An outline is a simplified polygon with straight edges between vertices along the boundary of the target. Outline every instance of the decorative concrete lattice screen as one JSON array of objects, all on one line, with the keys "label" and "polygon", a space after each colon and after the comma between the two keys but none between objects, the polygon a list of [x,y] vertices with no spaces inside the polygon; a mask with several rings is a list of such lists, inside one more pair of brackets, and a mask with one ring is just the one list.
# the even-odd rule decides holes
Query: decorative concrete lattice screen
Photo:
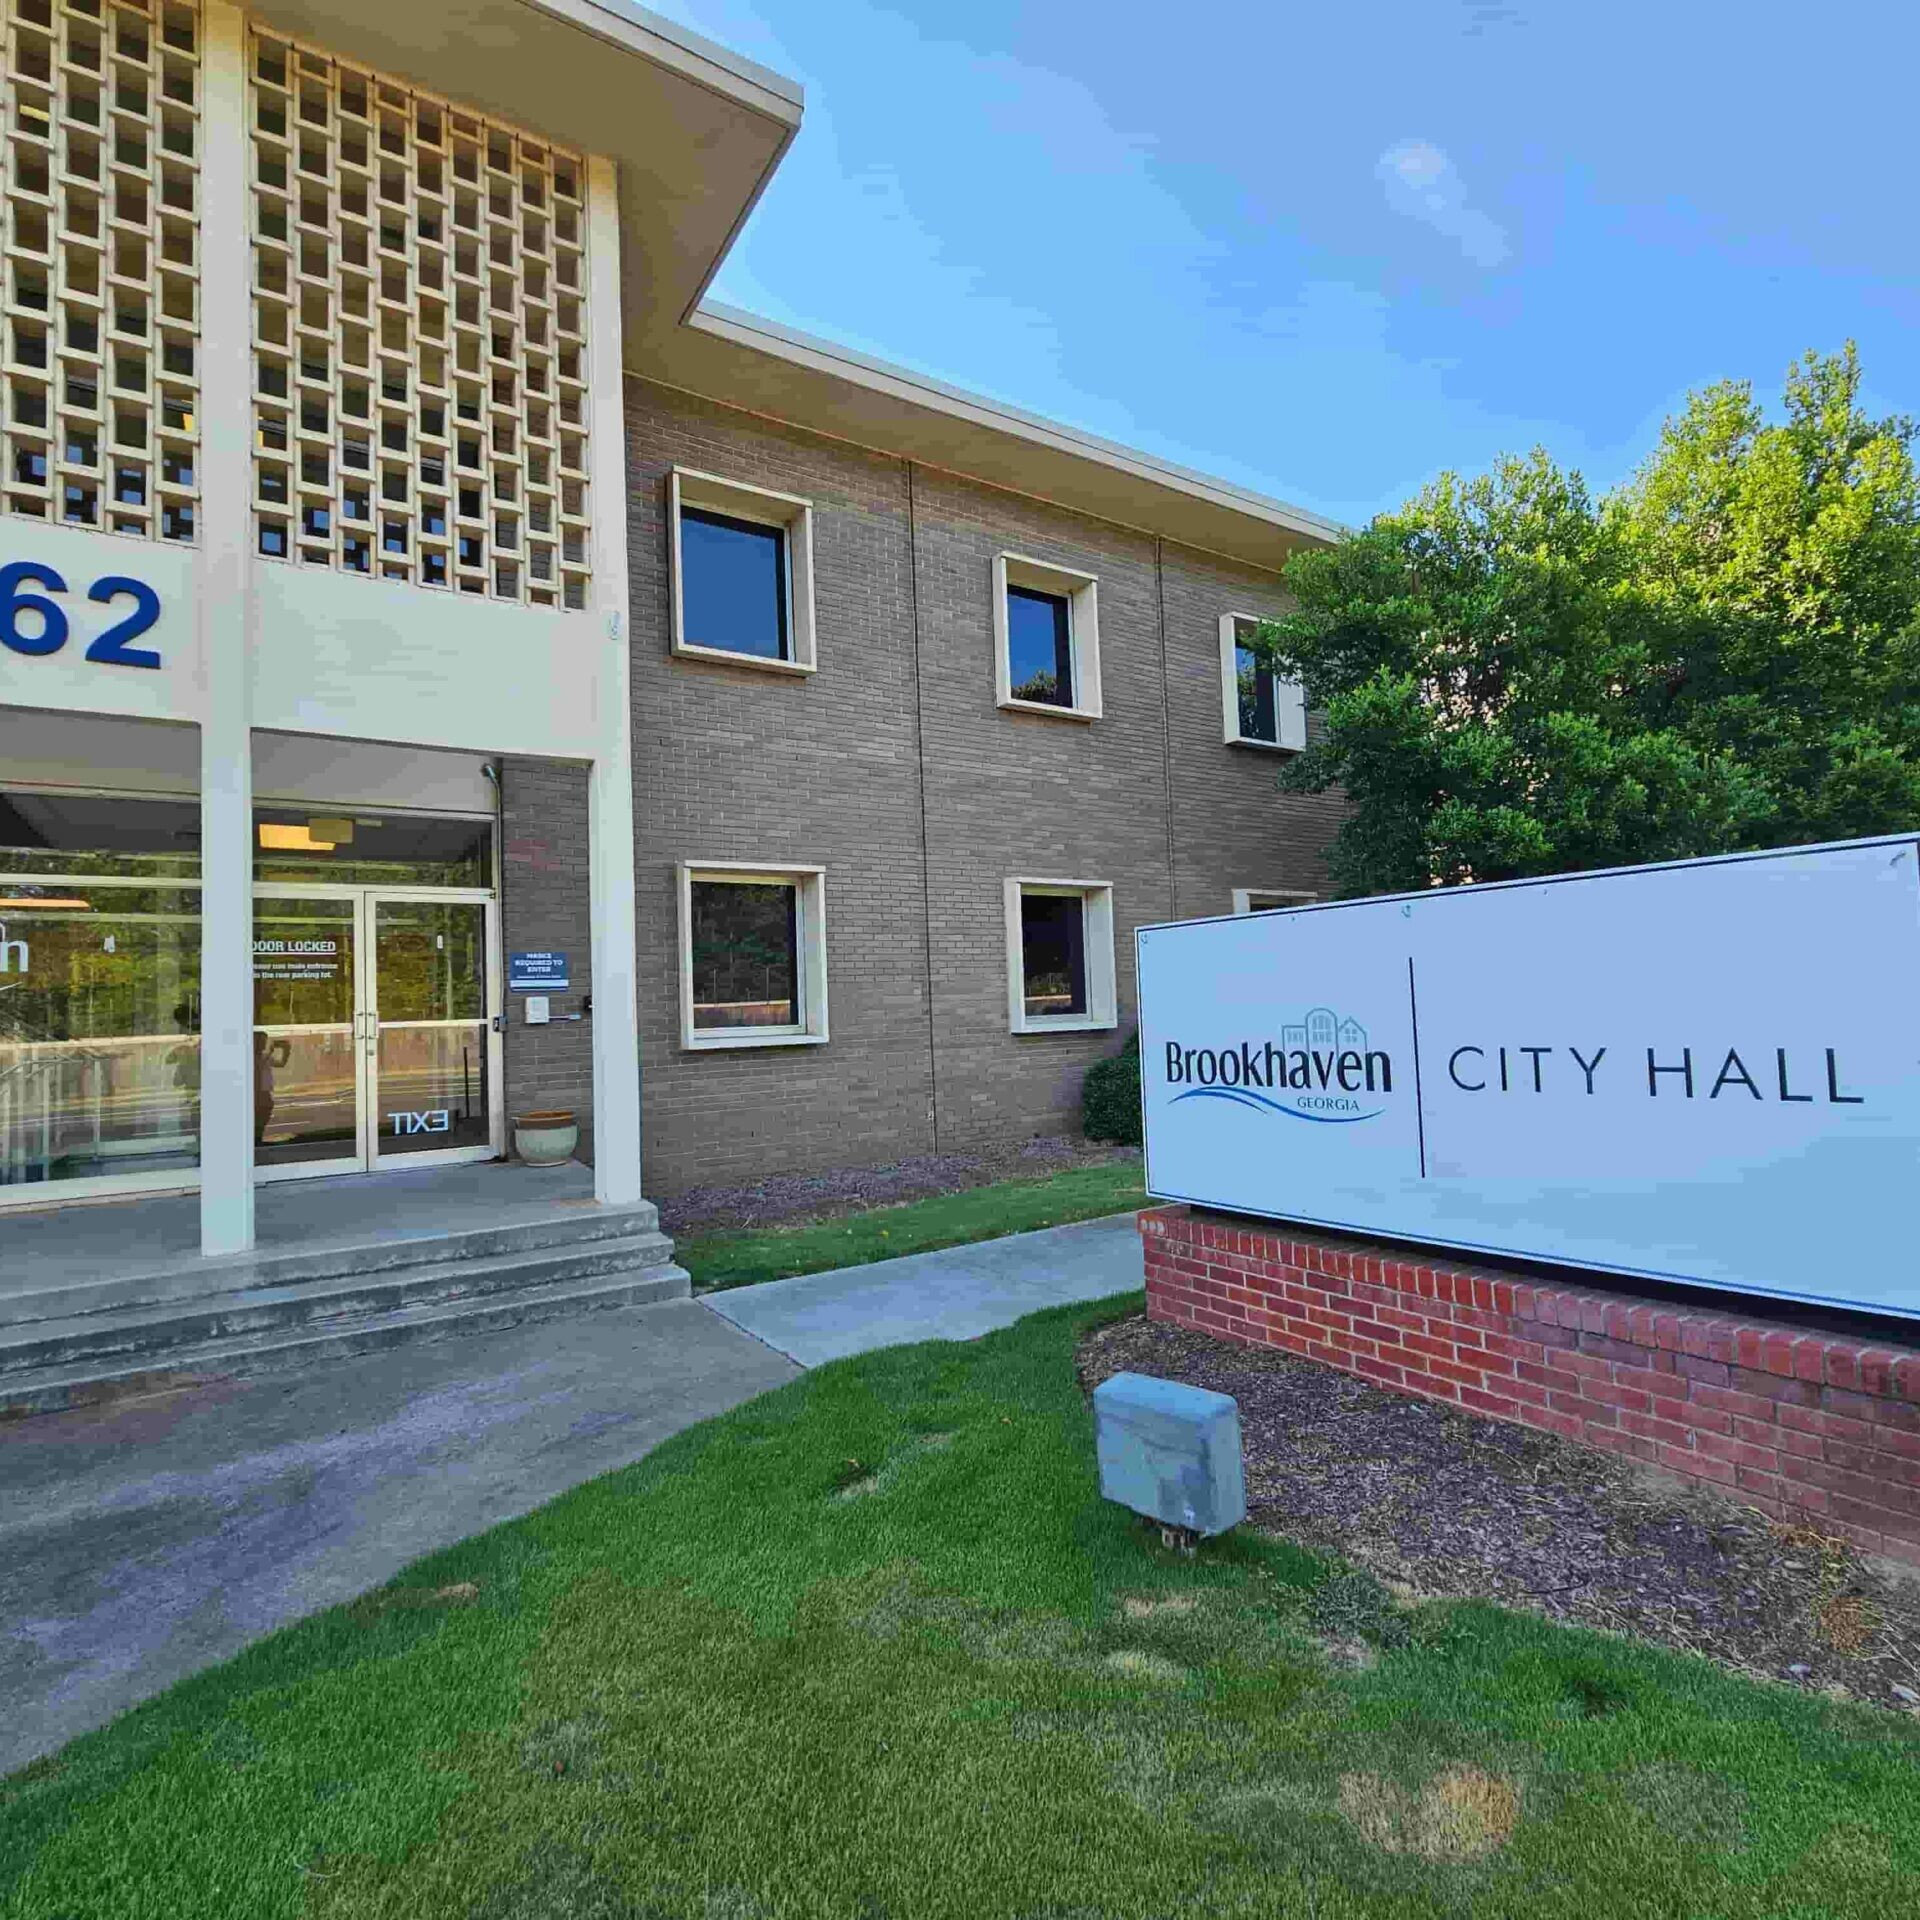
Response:
[{"label": "decorative concrete lattice screen", "polygon": [[251,35],[256,537],[261,555],[535,605],[585,607],[588,572],[585,171],[582,159],[448,102],[258,29]]},{"label": "decorative concrete lattice screen", "polygon": [[4,400],[0,432],[6,511],[135,535],[190,541],[196,532],[197,438],[199,47],[197,8],[167,0],[0,0],[5,33],[0,89],[0,136],[4,138]]}]

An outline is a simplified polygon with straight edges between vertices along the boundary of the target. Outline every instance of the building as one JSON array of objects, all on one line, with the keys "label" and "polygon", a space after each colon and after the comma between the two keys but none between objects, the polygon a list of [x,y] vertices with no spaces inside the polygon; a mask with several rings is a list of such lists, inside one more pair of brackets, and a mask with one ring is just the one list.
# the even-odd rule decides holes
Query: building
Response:
[{"label": "building", "polygon": [[205,1252],[249,1249],[257,1182],[501,1156],[515,1111],[564,1105],[586,1116],[600,1201],[1069,1128],[1084,1066],[1125,1037],[1134,925],[1312,895],[1335,805],[1273,792],[1273,756],[1305,742],[1302,702],[1236,648],[1243,622],[1280,608],[1279,567],[1338,530],[1306,513],[704,302],[702,293],[801,122],[796,87],[612,0],[452,0],[430,8],[335,0],[5,0],[4,404],[0,425],[0,1208],[197,1187]]}]

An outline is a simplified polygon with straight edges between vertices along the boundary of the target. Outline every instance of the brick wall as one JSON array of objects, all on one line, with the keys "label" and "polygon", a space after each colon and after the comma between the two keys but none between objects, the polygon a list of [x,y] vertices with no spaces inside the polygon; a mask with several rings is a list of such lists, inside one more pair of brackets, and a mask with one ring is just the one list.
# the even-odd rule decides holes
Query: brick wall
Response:
[{"label": "brick wall", "polygon": [[[1086,1066],[1118,1044],[1134,1022],[1133,930],[1143,922],[1170,917],[1162,664],[1153,540],[916,466],[914,496],[923,695],[939,1130],[943,1149],[1077,1129],[1080,1082]],[[1115,1032],[1013,1034],[1009,1029],[1004,881],[1017,876],[1098,881],[1112,884],[1120,1025]],[[1005,550],[1097,576],[1103,716],[1092,724],[1004,710],[997,707],[992,596],[994,558]]]},{"label": "brick wall", "polygon": [[1753,1316],[1663,1304],[1612,1288],[1551,1282],[1336,1236],[1213,1218],[1172,1206],[1141,1215],[1150,1315],[1250,1344],[1283,1348],[1394,1388],[1533,1426],[1713,1483],[1769,1515],[1806,1520],[1863,1548],[1920,1564],[1920,1350]]},{"label": "brick wall", "polygon": [[[1273,758],[1227,748],[1220,733],[1218,614],[1281,606],[1276,579],[1104,523],[644,382],[627,386],[637,892],[645,1179],[651,1194],[1076,1130],[1084,1067],[1123,1042],[1134,1021],[1132,930],[1143,921],[1230,909],[1232,886],[1319,886],[1320,852],[1339,815],[1331,799],[1284,800],[1272,791]],[[818,1048],[686,1052],[679,1046],[675,864],[687,860],[743,859],[825,866],[831,1043]],[[666,485],[675,464],[812,501],[818,672],[803,678],[671,655]],[[1112,883],[1121,1023],[1113,1033],[1009,1033],[1003,881],[1022,874]],[[1006,712],[995,706],[991,564],[1006,549],[1098,576],[1104,718],[1090,725]],[[532,856],[508,872],[509,891],[544,871]],[[583,826],[576,887],[586,897]]]},{"label": "brick wall", "polygon": [[[666,389],[628,382],[633,734],[645,1177],[649,1194],[828,1166],[882,1162],[932,1148],[916,665],[907,533],[907,480],[902,464]],[[824,866],[831,1038],[827,1047],[685,1053],[679,1046],[676,864],[687,860],[748,859]],[[671,656],[666,477],[676,464],[812,500],[818,672],[800,677]]]},{"label": "brick wall", "polygon": [[[502,946],[505,952],[555,950],[569,954],[571,992],[549,997],[554,1015],[579,1011],[591,990],[587,772],[583,766],[532,758],[502,760]],[[543,1028],[524,1025],[524,995],[505,994],[504,1065],[508,1116],[531,1109],[571,1108],[581,1116],[583,1155],[591,1152],[592,1082],[590,1021],[558,1021]]]}]

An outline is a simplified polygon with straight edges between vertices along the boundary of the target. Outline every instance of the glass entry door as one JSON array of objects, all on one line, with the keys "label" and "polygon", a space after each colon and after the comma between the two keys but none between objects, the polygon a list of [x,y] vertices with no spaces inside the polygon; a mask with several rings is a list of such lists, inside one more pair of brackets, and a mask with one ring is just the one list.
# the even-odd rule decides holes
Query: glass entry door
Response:
[{"label": "glass entry door", "polygon": [[360,1085],[359,903],[353,895],[296,894],[257,892],[254,907],[254,1128],[256,1169],[304,1173],[357,1170],[363,1163]]},{"label": "glass entry door", "polygon": [[255,1166],[263,1179],[357,1171],[402,1160],[483,1158],[498,1150],[496,988],[490,972],[493,903],[485,897],[366,889],[262,885],[255,890]]},{"label": "glass entry door", "polygon": [[488,909],[486,903],[370,894],[373,993],[367,1016],[371,1058],[372,1149],[380,1161],[492,1146],[490,1027],[487,989]]}]

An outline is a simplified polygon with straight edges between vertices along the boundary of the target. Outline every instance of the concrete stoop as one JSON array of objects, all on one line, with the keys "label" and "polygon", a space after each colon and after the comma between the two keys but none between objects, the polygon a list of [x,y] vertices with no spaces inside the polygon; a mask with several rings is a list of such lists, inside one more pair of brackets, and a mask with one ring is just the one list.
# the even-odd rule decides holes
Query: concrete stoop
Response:
[{"label": "concrete stoop", "polygon": [[425,1338],[687,1297],[692,1288],[649,1201],[626,1207],[596,1207],[578,1214],[412,1236],[266,1252],[200,1263],[189,1275],[176,1262],[152,1271],[13,1294],[0,1312],[0,1417],[63,1409],[122,1395],[157,1391],[213,1376],[265,1371]]}]

